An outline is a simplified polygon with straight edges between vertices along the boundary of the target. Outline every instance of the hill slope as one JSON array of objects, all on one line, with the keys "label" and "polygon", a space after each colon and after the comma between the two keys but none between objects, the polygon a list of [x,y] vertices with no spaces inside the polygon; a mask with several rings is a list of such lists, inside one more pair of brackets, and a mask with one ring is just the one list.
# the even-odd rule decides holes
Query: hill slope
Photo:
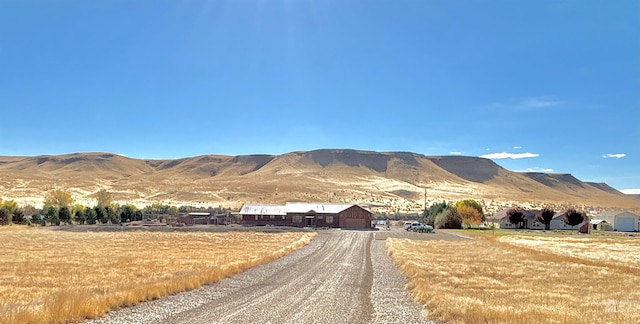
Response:
[{"label": "hill slope", "polygon": [[333,149],[325,149],[274,155],[249,155],[239,156],[207,155],[171,160],[152,160],[134,159],[108,153],[81,153],[53,156],[17,157],[0,157],[0,197],[40,206],[47,191],[58,188],[69,190],[79,202],[89,205],[94,204],[91,195],[101,189],[109,189],[120,203],[148,204],[156,201],[179,205],[184,204],[238,207],[244,202],[279,203],[287,201],[308,201],[351,202],[380,207],[388,211],[402,211],[419,210],[423,204],[426,190],[428,203],[442,200],[481,199],[489,206],[509,204],[513,202],[529,202],[597,206],[635,209],[640,208],[640,201],[627,196],[604,184],[587,183],[565,174],[519,173],[508,171],[490,160],[476,157],[452,156],[427,156],[406,152],[379,152]]}]

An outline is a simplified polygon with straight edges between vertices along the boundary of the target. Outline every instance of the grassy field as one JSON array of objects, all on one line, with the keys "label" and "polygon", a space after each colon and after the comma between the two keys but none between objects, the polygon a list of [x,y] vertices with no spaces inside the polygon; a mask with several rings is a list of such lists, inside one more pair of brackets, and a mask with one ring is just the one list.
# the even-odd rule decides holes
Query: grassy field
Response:
[{"label": "grassy field", "polygon": [[127,306],[196,288],[242,271],[250,267],[273,260],[309,243],[316,234],[299,232],[271,233],[249,232],[180,232],[170,233],[137,231],[133,232],[85,232],[77,233],[47,229],[13,226],[0,228],[0,323],[48,323],[99,317],[111,309]]},{"label": "grassy field", "polygon": [[387,239],[387,250],[401,270],[409,279],[408,287],[416,300],[425,305],[429,317],[453,323],[640,323],[640,238],[571,237],[506,235],[496,236],[482,235],[472,240],[454,241],[418,241],[403,239]]}]

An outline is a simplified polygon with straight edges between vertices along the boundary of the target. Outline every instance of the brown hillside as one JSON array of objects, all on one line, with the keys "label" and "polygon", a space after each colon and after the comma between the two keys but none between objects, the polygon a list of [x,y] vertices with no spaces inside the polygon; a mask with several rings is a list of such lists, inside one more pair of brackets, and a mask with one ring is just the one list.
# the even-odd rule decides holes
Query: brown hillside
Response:
[{"label": "brown hillside", "polygon": [[351,202],[374,206],[387,211],[409,211],[422,209],[426,189],[428,203],[444,200],[473,199],[483,200],[487,206],[532,202],[542,204],[555,203],[635,209],[640,207],[640,201],[625,195],[606,185],[583,182],[570,175],[510,172],[487,159],[461,156],[428,156],[405,152],[380,152],[325,149],[276,155],[252,155],[236,156],[208,155],[170,160],[141,160],[108,153],[81,153],[53,156],[17,157],[0,157],[0,196],[4,199],[15,199],[22,203],[41,204],[46,191],[57,188],[69,190],[80,203],[90,205],[96,202],[91,196],[102,188],[112,192],[118,202],[145,205],[154,201],[178,205],[183,204],[238,207],[245,202],[280,203],[287,201],[310,201]]}]

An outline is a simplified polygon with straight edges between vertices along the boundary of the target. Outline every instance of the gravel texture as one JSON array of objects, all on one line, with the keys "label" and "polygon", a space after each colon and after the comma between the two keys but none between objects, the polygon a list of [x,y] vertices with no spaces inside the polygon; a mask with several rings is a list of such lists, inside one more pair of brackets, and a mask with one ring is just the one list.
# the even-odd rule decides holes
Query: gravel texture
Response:
[{"label": "gravel texture", "polygon": [[[390,231],[362,231],[332,230],[318,231],[318,236],[307,246],[270,263],[255,267],[235,276],[202,288],[111,312],[102,318],[84,322],[91,323],[297,323],[434,323],[424,318],[421,306],[412,300],[409,292],[405,290],[406,278],[399,272],[386,252],[384,240],[388,237],[405,237],[414,235],[398,229]],[[446,233],[437,234],[416,234],[416,239],[435,239],[444,236],[451,239]]]}]

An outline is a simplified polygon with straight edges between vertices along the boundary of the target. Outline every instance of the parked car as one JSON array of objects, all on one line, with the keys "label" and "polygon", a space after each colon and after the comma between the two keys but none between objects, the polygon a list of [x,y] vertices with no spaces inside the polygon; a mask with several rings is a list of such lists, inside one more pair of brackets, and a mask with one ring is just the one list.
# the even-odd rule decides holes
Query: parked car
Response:
[{"label": "parked car", "polygon": [[415,232],[425,233],[430,233],[434,232],[434,228],[432,226],[420,223],[416,223],[418,224],[412,224],[410,228],[410,230],[411,230]]}]

